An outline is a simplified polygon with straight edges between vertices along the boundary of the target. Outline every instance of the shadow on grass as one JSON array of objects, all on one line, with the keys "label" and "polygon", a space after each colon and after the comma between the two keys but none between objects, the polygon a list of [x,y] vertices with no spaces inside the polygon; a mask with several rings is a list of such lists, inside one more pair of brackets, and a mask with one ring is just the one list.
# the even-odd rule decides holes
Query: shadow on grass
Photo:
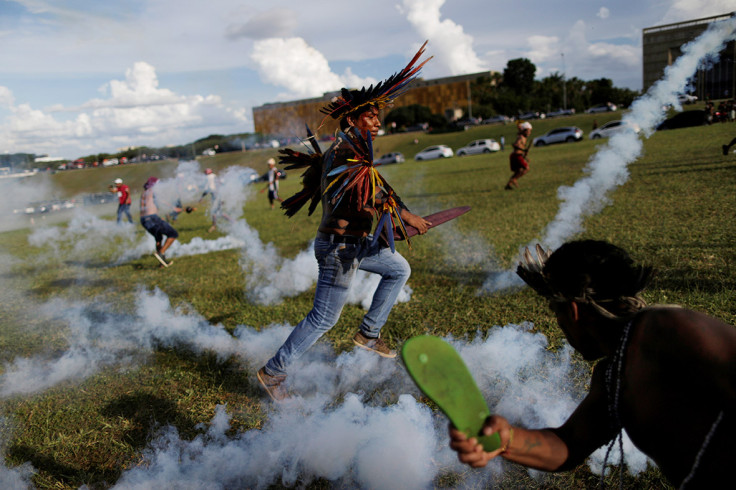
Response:
[{"label": "shadow on grass", "polygon": [[42,289],[49,289],[47,288],[55,289],[75,287],[94,288],[106,288],[111,286],[111,281],[108,279],[98,279],[76,278],[60,278],[48,282]]},{"label": "shadow on grass", "polygon": [[213,386],[220,386],[227,392],[257,397],[261,396],[260,388],[255,383],[255,370],[259,367],[249,366],[235,359],[219,360],[215,354],[192,353],[184,349],[167,349],[166,352],[174,355],[186,364],[186,369],[198,373],[205,384]]},{"label": "shadow on grass", "polygon": [[24,445],[13,445],[8,450],[8,457],[16,460],[30,462],[38,472],[53,476],[53,478],[65,483],[71,487],[75,487],[79,486],[80,482],[87,482],[114,481],[118,479],[121,473],[120,469],[106,470],[102,470],[95,468],[88,470],[84,470],[60,463],[54,458],[35,449]]},{"label": "shadow on grass", "polygon": [[660,171],[646,171],[642,172],[642,175],[663,175],[682,174],[697,173],[719,171],[726,170],[727,166],[720,164],[683,164],[678,167],[687,167],[683,169],[676,169],[671,166],[662,166]]},{"label": "shadow on grass", "polygon": [[137,451],[146,446],[154,430],[162,426],[173,425],[182,433],[193,433],[197,423],[183,412],[179,410],[176,404],[172,401],[150,393],[126,394],[111,402],[101,409],[100,413],[106,417],[115,418],[121,417],[127,419],[130,423],[130,428],[121,439],[129,444]]}]

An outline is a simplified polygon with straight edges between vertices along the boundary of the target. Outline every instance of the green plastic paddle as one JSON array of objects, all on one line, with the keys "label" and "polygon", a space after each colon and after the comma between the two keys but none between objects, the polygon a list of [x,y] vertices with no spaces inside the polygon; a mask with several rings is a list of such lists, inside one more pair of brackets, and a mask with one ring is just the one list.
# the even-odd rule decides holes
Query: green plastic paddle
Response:
[{"label": "green plastic paddle", "polygon": [[489,436],[479,435],[485,420],[491,413],[469,370],[456,350],[447,342],[437,337],[424,335],[413,337],[405,342],[402,348],[401,355],[408,372],[421,391],[438,405],[455,427],[470,437],[475,437],[488,453],[501,447],[500,437],[497,432]]}]

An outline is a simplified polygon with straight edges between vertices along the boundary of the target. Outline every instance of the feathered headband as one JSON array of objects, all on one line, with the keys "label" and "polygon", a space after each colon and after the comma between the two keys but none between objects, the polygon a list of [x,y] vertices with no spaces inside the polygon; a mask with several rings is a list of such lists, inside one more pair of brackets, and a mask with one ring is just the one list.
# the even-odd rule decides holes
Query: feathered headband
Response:
[{"label": "feathered headband", "polygon": [[536,248],[536,257],[526,248],[516,271],[523,281],[540,295],[552,302],[561,302],[572,301],[589,304],[602,315],[609,318],[620,318],[600,304],[618,303],[620,310],[633,313],[645,307],[647,303],[637,294],[647,285],[652,273],[652,268],[648,266],[639,266],[635,286],[636,293],[631,296],[626,295],[614,298],[599,298],[595,291],[586,286],[578,295],[570,298],[557,289],[550,279],[549,275],[544,272],[545,264],[551,255],[551,251],[545,250],[537,243]]},{"label": "feathered headband", "polygon": [[319,111],[326,115],[318,129],[324,125],[328,117],[339,119],[356,110],[366,106],[375,106],[380,110],[390,104],[407,90],[409,83],[417,77],[421,69],[432,57],[428,58],[415,67],[414,65],[423,54],[428,41],[425,42],[404,69],[385,80],[367,88],[364,87],[360,90],[349,90],[345,88],[340,89],[342,93]]}]

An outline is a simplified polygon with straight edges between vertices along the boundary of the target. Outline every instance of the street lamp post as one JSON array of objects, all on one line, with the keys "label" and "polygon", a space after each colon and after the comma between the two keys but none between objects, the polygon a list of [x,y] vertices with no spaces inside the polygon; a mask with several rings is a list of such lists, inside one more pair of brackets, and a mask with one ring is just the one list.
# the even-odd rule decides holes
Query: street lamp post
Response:
[{"label": "street lamp post", "polygon": [[563,78],[563,110],[567,111],[567,106],[566,87],[566,75],[565,70],[564,53],[561,53],[562,58]]}]

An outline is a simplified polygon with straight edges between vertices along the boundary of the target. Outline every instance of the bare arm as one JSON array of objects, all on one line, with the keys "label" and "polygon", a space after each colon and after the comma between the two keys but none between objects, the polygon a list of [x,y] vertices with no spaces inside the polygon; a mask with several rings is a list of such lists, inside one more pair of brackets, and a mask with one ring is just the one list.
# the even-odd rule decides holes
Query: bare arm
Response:
[{"label": "bare arm", "polygon": [[570,417],[561,427],[554,429],[550,428],[531,430],[513,426],[502,416],[490,416],[483,427],[483,434],[488,436],[498,431],[502,442],[502,448],[493,452],[484,452],[482,447],[475,438],[468,439],[463,433],[450,427],[450,447],[458,453],[459,460],[473,467],[483,467],[492,459],[500,455],[507,459],[529,467],[546,471],[560,471],[575,467],[584,461],[587,456],[614,436],[614,431],[609,427],[604,379],[605,367],[599,364],[594,371],[590,392]]},{"label": "bare arm", "polygon": [[482,447],[474,437],[469,439],[461,432],[450,426],[451,448],[458,452],[458,460],[473,467],[483,467],[492,459],[500,455],[507,459],[529,467],[547,471],[553,471],[561,467],[568,457],[567,445],[554,432],[546,429],[536,430],[529,430],[518,427],[512,427],[504,417],[498,416],[490,416],[483,430],[484,435],[489,435],[495,432],[500,432],[502,443],[502,448],[492,452],[485,452]]},{"label": "bare arm", "polygon": [[431,223],[423,218],[414,214],[403,208],[401,210],[401,219],[406,223],[412,226],[418,230],[419,234],[423,234],[426,233]]}]

